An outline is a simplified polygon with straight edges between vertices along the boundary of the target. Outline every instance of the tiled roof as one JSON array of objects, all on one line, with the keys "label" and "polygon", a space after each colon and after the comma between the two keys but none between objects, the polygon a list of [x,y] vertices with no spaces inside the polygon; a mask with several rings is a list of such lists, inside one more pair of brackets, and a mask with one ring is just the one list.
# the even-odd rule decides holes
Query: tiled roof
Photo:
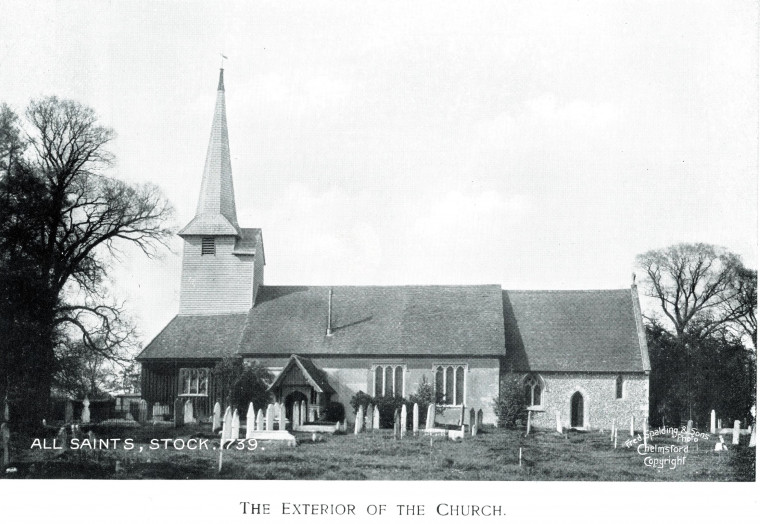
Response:
[{"label": "tiled roof", "polygon": [[500,287],[496,285],[483,286],[391,286],[333,287],[332,314],[332,335],[326,336],[329,287],[315,287],[261,286],[256,302],[249,315],[239,349],[247,357],[261,354],[300,355],[328,354],[333,355],[447,355],[500,356],[504,354],[504,337]]},{"label": "tiled roof", "polygon": [[507,349],[507,366],[513,366],[514,370],[555,371],[640,372],[648,369],[648,359],[646,355],[646,345],[640,347],[639,330],[634,312],[636,307],[631,289],[617,290],[577,291],[503,291],[505,333]]},{"label": "tiled roof", "polygon": [[216,359],[235,354],[245,322],[247,314],[212,315],[176,315],[163,330],[154,338],[138,356],[136,360],[167,359],[183,358],[192,359],[199,359],[203,358]]}]

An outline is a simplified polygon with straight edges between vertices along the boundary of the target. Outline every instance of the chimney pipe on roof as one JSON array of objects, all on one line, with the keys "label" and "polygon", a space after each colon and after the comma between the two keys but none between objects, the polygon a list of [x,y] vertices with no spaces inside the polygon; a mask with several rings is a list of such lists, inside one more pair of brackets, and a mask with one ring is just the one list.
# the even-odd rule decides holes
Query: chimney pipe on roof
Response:
[{"label": "chimney pipe on roof", "polygon": [[326,332],[326,336],[332,336],[332,327],[331,329],[332,321],[332,308],[333,290],[331,287],[329,291],[328,304],[327,327]]}]

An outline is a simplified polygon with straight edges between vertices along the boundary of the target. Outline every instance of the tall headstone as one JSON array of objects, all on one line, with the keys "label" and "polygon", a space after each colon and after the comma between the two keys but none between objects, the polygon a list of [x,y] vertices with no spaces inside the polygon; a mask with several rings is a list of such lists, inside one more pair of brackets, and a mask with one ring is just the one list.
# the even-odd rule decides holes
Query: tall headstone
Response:
[{"label": "tall headstone", "polygon": [[412,422],[413,428],[413,435],[417,435],[419,431],[419,407],[417,403],[414,403],[413,408]]},{"label": "tall headstone", "polygon": [[240,419],[239,414],[237,409],[235,409],[232,416],[231,433],[231,439],[236,440],[240,439]]},{"label": "tall headstone", "polygon": [[612,422],[611,429],[610,440],[613,441],[614,437],[615,430],[616,428],[615,423],[616,425],[616,419],[614,418],[613,417]]},{"label": "tall headstone", "polygon": [[268,404],[266,414],[266,431],[274,431],[274,425],[275,415],[274,404]]},{"label": "tall headstone", "polygon": [[69,424],[73,423],[74,419],[73,410],[73,404],[71,400],[72,399],[67,399],[65,407],[65,424]]},{"label": "tall headstone", "polygon": [[228,406],[225,411],[223,421],[221,443],[222,444],[226,441],[231,440],[232,428],[232,414],[231,407]]},{"label": "tall headstone", "polygon": [[483,410],[481,409],[479,409],[477,413],[477,425],[479,429],[483,426]]},{"label": "tall headstone", "polygon": [[265,430],[264,425],[264,414],[262,409],[257,410],[256,423],[256,430],[259,431],[263,431]]},{"label": "tall headstone", "polygon": [[308,416],[307,405],[306,401],[302,399],[301,404],[300,416],[301,415],[300,425],[306,425],[309,420]]},{"label": "tall headstone", "polygon": [[688,420],[687,425],[687,436],[689,436],[690,437],[692,432],[693,426],[693,422],[692,420]]},{"label": "tall headstone", "polygon": [[148,417],[148,402],[144,399],[139,400],[138,422],[141,424],[146,424]]},{"label": "tall headstone", "polygon": [[213,412],[212,423],[212,431],[216,432],[221,426],[221,406],[219,402],[216,402],[214,406]]},{"label": "tall headstone", "polygon": [[300,402],[294,402],[292,410],[292,429],[297,430],[300,425]]},{"label": "tall headstone", "polygon": [[632,438],[634,435],[634,417],[632,414],[630,421],[630,429],[629,434]]},{"label": "tall headstone", "polygon": [[720,417],[717,422],[717,428],[718,430],[722,429],[722,420]]},{"label": "tall headstone", "polygon": [[471,435],[472,436],[476,436],[477,434],[477,418],[476,411],[472,407],[469,412],[469,427]]},{"label": "tall headstone", "polygon": [[648,441],[648,430],[646,421],[646,417],[644,417],[642,421],[643,441],[644,446],[646,450],[646,448]]},{"label": "tall headstone", "polygon": [[375,429],[373,424],[374,420],[373,413],[374,415],[374,408],[373,404],[370,403],[367,409],[367,422],[366,424],[367,430],[371,430]]},{"label": "tall headstone", "polygon": [[715,410],[711,410],[710,427],[710,433],[715,435],[716,431],[716,414]]},{"label": "tall headstone", "polygon": [[279,405],[279,424],[278,428],[281,432],[286,430],[286,422],[287,424],[286,415],[286,407],[284,403],[280,404]]},{"label": "tall headstone", "polygon": [[364,406],[360,405],[357,412],[355,422],[354,430],[354,434],[358,434],[362,432],[364,428]]},{"label": "tall headstone", "polygon": [[373,419],[373,428],[376,429],[380,429],[380,414],[378,406],[374,406]]},{"label": "tall headstone", "polygon": [[435,426],[435,411],[436,407],[435,404],[429,404],[427,412],[426,425],[426,429],[429,430],[433,429]]},{"label": "tall headstone", "polygon": [[532,410],[528,410],[527,422],[526,427],[526,436],[530,434],[531,428]]},{"label": "tall headstone", "polygon": [[738,419],[734,421],[733,434],[733,438],[732,443],[733,445],[737,445],[739,444],[740,432],[740,427],[741,423]]},{"label": "tall headstone", "polygon": [[555,411],[556,425],[556,431],[561,434],[563,433],[563,427],[561,422],[561,418],[559,412],[560,411]]},{"label": "tall headstone", "polygon": [[408,413],[407,409],[406,404],[402,404],[400,415],[401,419],[400,432],[400,437],[403,438],[406,434],[407,430],[408,418]]},{"label": "tall headstone", "polygon": [[246,414],[246,439],[254,438],[255,430],[256,432],[255,417],[255,410],[251,401]]},{"label": "tall headstone", "polygon": [[174,427],[182,427],[184,424],[184,403],[182,399],[178,397],[174,402]]},{"label": "tall headstone", "polygon": [[194,423],[193,405],[191,399],[187,399],[184,404],[183,412],[184,414],[184,420],[183,418],[185,424],[190,424]]},{"label": "tall headstone", "polygon": [[85,396],[85,398],[83,402],[83,408],[81,418],[81,423],[86,424],[90,423],[90,408],[89,410],[90,402],[88,396]]}]

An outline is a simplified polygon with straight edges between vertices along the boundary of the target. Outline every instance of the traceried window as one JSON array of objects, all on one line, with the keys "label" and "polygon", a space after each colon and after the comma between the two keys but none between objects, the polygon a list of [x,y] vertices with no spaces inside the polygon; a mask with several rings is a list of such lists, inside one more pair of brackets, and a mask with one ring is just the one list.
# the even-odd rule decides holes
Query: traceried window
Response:
[{"label": "traceried window", "polygon": [[622,399],[623,397],[623,379],[622,375],[618,375],[616,378],[615,393],[615,398],[618,399]]},{"label": "traceried window", "polygon": [[401,365],[376,365],[374,372],[374,397],[393,396],[404,396],[404,367]]},{"label": "traceried window", "polygon": [[209,368],[180,368],[180,395],[191,396],[208,396]]},{"label": "traceried window", "polygon": [[525,379],[524,383],[525,403],[528,406],[542,406],[542,382],[538,376],[534,375],[528,375]]},{"label": "traceried window", "polygon": [[202,237],[201,244],[201,255],[215,255],[215,237]]},{"label": "traceried window", "polygon": [[463,405],[465,402],[465,376],[466,367],[463,365],[439,365],[434,368],[435,374],[436,396],[439,402],[445,405]]}]

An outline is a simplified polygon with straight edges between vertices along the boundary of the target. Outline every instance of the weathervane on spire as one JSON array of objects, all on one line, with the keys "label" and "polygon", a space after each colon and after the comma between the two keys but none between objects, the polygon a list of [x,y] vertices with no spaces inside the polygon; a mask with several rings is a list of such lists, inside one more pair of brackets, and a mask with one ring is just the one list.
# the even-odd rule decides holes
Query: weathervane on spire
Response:
[{"label": "weathervane on spire", "polygon": [[228,57],[224,55],[224,54],[220,52],[221,60],[221,64],[220,68],[223,69],[224,69],[224,60],[227,59],[228,59]]}]

